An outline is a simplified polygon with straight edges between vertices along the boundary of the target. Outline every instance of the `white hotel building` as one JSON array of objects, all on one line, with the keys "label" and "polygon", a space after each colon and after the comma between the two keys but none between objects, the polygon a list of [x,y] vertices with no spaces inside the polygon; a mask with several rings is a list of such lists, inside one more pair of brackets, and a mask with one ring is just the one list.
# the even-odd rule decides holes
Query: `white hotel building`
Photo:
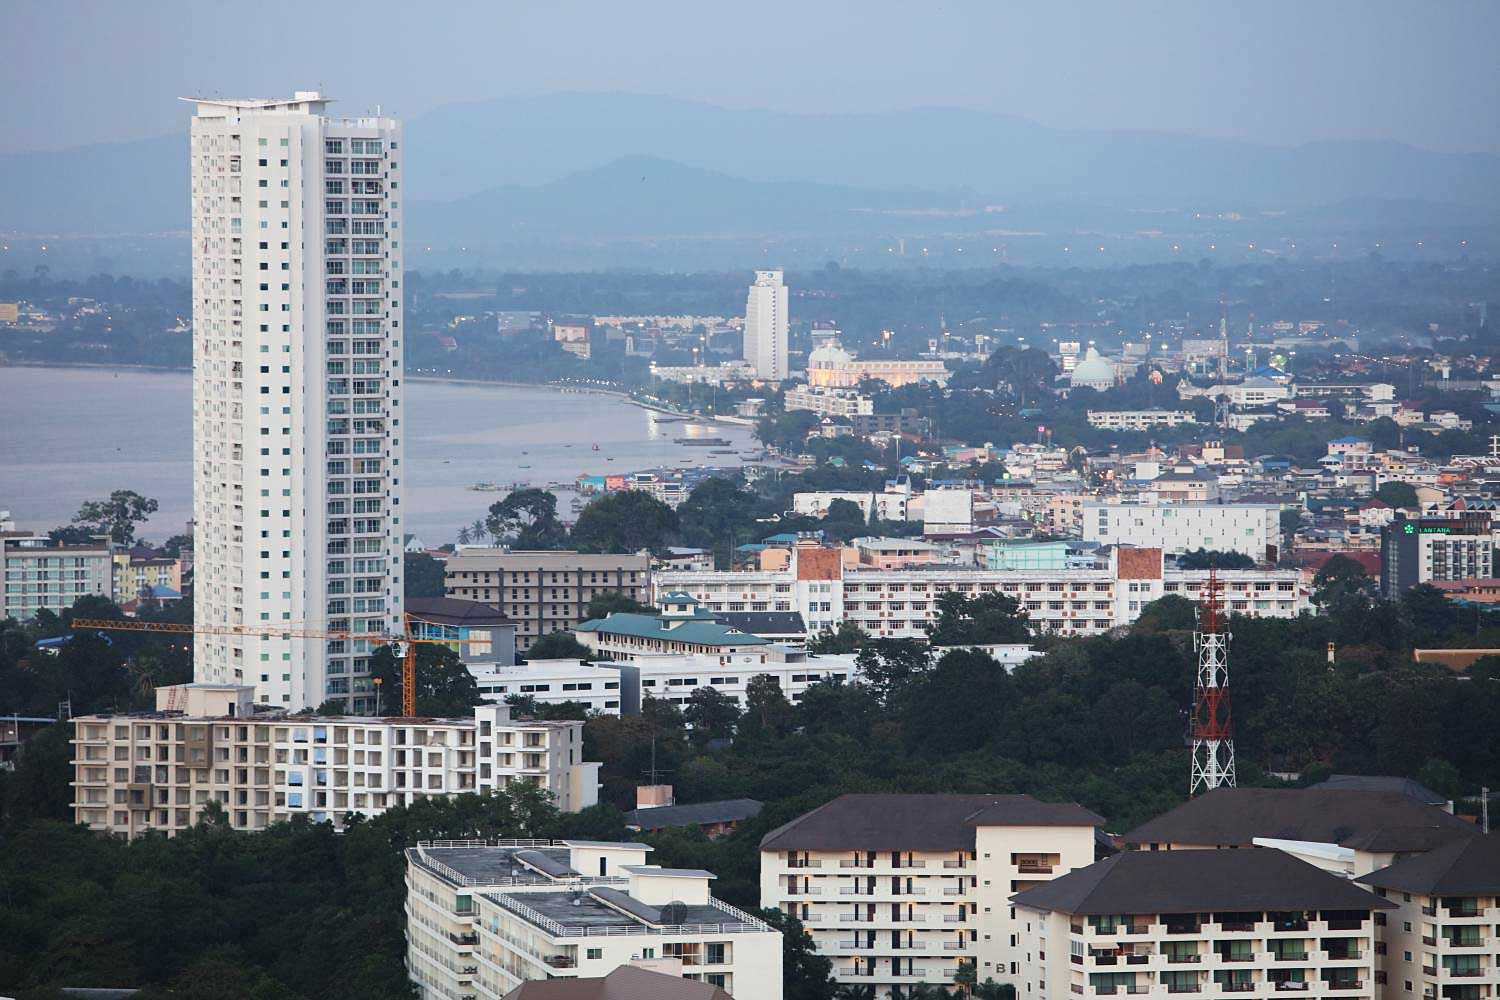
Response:
[{"label": "white hotel building", "polygon": [[[325,115],[328,98],[300,91],[291,99],[197,99],[191,134],[194,421],[195,621],[201,625],[258,627],[292,623],[377,635],[395,630],[401,619],[401,383],[400,125],[391,118],[334,119]],[[259,702],[294,710],[344,698],[355,712],[374,707],[368,657],[375,640],[337,641],[199,634],[194,642],[197,680],[253,685]]]},{"label": "white hotel building", "polygon": [[406,851],[407,968],[422,1000],[503,1000],[525,982],[597,978],[627,964],[718,986],[739,1000],[782,1000],[782,942],[780,933],[762,921],[715,898],[710,893],[711,872],[647,865],[648,844],[615,842],[514,840],[422,843]]},{"label": "white hotel building", "polygon": [[[1017,599],[1034,623],[1063,635],[1095,635],[1135,621],[1144,605],[1169,594],[1197,600],[1207,583],[1208,571],[1166,568],[1160,549],[1114,549],[1106,568],[1049,570],[995,570],[947,565],[887,570],[844,567],[841,560],[808,556],[829,551],[799,547],[793,549],[791,565],[785,570],[731,571],[668,571],[655,574],[654,586],[658,595],[680,590],[692,595],[705,611],[794,611],[802,613],[810,635],[834,628],[847,619],[875,637],[925,639],[927,624],[935,619],[937,598],[948,591],[971,597],[1002,592]],[[1296,570],[1255,569],[1218,572],[1224,604],[1230,614],[1264,617],[1294,617],[1309,604]]]}]

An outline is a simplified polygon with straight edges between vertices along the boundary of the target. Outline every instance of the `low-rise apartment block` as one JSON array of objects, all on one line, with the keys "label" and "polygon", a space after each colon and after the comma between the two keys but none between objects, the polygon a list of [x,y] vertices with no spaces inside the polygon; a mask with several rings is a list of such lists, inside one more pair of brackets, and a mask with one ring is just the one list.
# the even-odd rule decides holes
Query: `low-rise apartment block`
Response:
[{"label": "low-rise apartment block", "polygon": [[0,591],[0,618],[13,617],[21,621],[31,620],[41,609],[59,613],[70,608],[80,598],[93,595],[115,600],[113,560],[116,548],[106,535],[86,544],[67,544],[54,541],[46,535],[36,535],[23,532],[0,532],[0,566],[3,570],[3,587]]},{"label": "low-rise apartment block", "polygon": [[[656,574],[655,586],[660,593],[681,591],[693,596],[707,612],[750,610],[795,611],[802,615],[812,635],[849,620],[877,638],[926,638],[926,626],[936,618],[936,598],[949,591],[969,597],[1001,592],[1016,598],[1034,623],[1062,635],[1092,635],[1134,622],[1146,604],[1170,594],[1197,601],[1207,583],[1208,571],[1166,567],[1161,549],[1113,548],[1103,565],[1095,569],[993,570],[949,564],[887,570],[845,565],[838,551],[798,544],[786,569],[700,572],[668,571]],[[1294,617],[1310,605],[1298,571],[1266,568],[1218,572],[1224,607],[1231,614],[1261,617]]]},{"label": "low-rise apartment block", "polygon": [[1128,411],[1087,411],[1087,421],[1092,427],[1108,430],[1144,431],[1156,427],[1175,427],[1184,424],[1197,422],[1191,411],[1176,410],[1149,409]]},{"label": "low-rise apartment block", "polygon": [[1378,967],[1387,996],[1442,1000],[1490,1000],[1500,995],[1500,835],[1490,834],[1456,839],[1423,854],[1404,859],[1358,879],[1394,907],[1377,926]]},{"label": "low-rise apartment block", "polygon": [[1070,1000],[1077,996],[1125,994],[1270,997],[1290,992],[1310,997],[1373,1000],[1377,995],[1374,916],[1392,905],[1343,879],[1275,849],[1125,852],[1013,896],[1025,972],[1017,997],[1035,1000]]},{"label": "low-rise apartment block", "polygon": [[1076,804],[1045,803],[1024,795],[844,795],[769,833],[761,842],[761,903],[796,916],[807,928],[819,952],[832,959],[834,977],[841,985],[872,987],[875,996],[900,995],[919,983],[951,984],[961,962],[973,962],[979,978],[1014,984],[1022,981],[1025,952],[1018,946],[1020,927],[1012,915],[1010,896],[1094,863],[1097,816]]},{"label": "low-rise apartment block", "polygon": [[500,1000],[526,982],[601,977],[635,961],[725,990],[739,1000],[781,1000],[781,934],[760,920],[714,898],[710,892],[711,872],[647,866],[648,845],[575,841],[502,841],[498,842],[434,842],[407,851],[408,969],[424,998]]},{"label": "low-rise apartment block", "polygon": [[576,812],[597,802],[599,764],[583,761],[582,723],[512,719],[506,705],[480,706],[473,718],[453,719],[295,716],[257,708],[250,686],[195,683],[159,688],[156,712],[75,717],[73,807],[76,821],[96,830],[134,836],[153,830],[173,835],[195,824],[210,802],[219,803],[234,830],[258,830],[299,815],[340,828],[350,814],[374,815],[421,798],[500,789],[517,780],[535,783],[550,793],[559,809]]},{"label": "low-rise apartment block", "polygon": [[850,682],[859,677],[855,654],[813,654],[772,644],[732,653],[642,655],[629,660],[585,662],[567,659],[539,660],[502,668],[470,668],[485,698],[499,702],[515,695],[530,697],[539,703],[579,702],[594,712],[608,715],[637,714],[645,696],[663,699],[682,706],[696,688],[715,689],[743,708],[750,682],[759,675],[770,676],[790,702],[797,703],[810,686],[821,681]]},{"label": "low-rise apartment block", "polygon": [[447,562],[445,574],[446,596],[482,602],[499,608],[516,626],[516,645],[522,652],[543,635],[570,629],[585,620],[588,602],[598,594],[617,592],[643,602],[649,590],[650,556],[643,554],[586,554],[569,551],[511,551],[499,549],[463,548]]}]

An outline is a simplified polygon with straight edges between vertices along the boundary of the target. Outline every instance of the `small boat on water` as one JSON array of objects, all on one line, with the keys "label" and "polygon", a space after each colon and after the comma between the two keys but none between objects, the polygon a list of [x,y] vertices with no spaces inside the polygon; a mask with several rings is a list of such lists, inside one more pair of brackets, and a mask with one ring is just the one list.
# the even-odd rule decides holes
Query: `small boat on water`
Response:
[{"label": "small boat on water", "polygon": [[482,481],[467,487],[468,490],[485,492],[498,491],[504,489],[500,485],[486,481]]},{"label": "small boat on water", "polygon": [[600,446],[596,443],[592,445],[592,450],[596,452],[600,450]]}]

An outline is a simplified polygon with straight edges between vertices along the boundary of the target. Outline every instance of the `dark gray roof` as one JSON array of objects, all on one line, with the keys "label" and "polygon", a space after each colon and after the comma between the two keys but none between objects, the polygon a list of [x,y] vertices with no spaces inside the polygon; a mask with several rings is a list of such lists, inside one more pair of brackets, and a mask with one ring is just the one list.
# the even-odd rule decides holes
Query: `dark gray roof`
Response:
[{"label": "dark gray roof", "polygon": [[1357,887],[1350,882],[1281,851],[1269,848],[1212,850],[1134,851],[1121,853],[1010,897],[1015,904],[1035,909],[1082,915],[1168,914],[1222,911],[1353,910],[1388,909],[1395,905]]},{"label": "dark gray roof", "polygon": [[856,851],[860,850],[955,851],[975,849],[975,825],[1078,826],[1099,826],[1104,820],[1082,807],[1071,803],[1045,803],[1026,795],[944,795],[852,794],[839,797],[768,833],[761,843],[761,850]]},{"label": "dark gray roof", "polygon": [[670,868],[655,866],[623,866],[624,871],[634,874],[653,876],[717,879],[716,875],[709,871],[702,869]]},{"label": "dark gray roof", "polygon": [[1377,887],[1438,896],[1500,895],[1500,834],[1493,833],[1454,840],[1420,855],[1396,862],[1388,867],[1361,877],[1358,881]]},{"label": "dark gray roof", "polygon": [[714,618],[742,632],[755,635],[780,635],[805,634],[807,630],[801,612],[781,611],[752,611],[748,612],[714,612]]},{"label": "dark gray roof", "polygon": [[650,831],[679,826],[697,826],[740,821],[756,817],[764,807],[760,801],[749,799],[733,799],[728,800],[631,810],[625,816],[626,827]]},{"label": "dark gray roof", "polygon": [[451,872],[475,885],[501,885],[516,882],[544,884],[553,881],[553,873],[539,874],[546,870],[539,861],[529,866],[522,861],[521,854],[547,859],[550,865],[569,872],[569,852],[565,849],[535,849],[519,850],[490,846],[468,846],[464,847],[428,847],[407,849],[408,860],[452,882]]},{"label": "dark gray roof", "polygon": [[444,597],[434,598],[419,598],[411,597],[404,600],[404,610],[418,620],[443,625],[478,627],[514,624],[498,607],[481,602]]},{"label": "dark gray roof", "polygon": [[1445,826],[1409,827],[1394,826],[1381,828],[1343,841],[1341,846],[1371,853],[1402,853],[1427,851],[1455,840],[1479,835],[1479,828],[1471,826],[1467,829]]},{"label": "dark gray roof", "polygon": [[1430,806],[1399,792],[1316,789],[1220,788],[1203,794],[1141,825],[1124,836],[1125,843],[1172,843],[1212,846],[1250,845],[1256,837],[1342,844],[1378,830],[1408,827],[1471,828],[1469,824],[1436,807]]},{"label": "dark gray roof", "polygon": [[1427,804],[1442,807],[1447,805],[1447,799],[1413,779],[1395,776],[1334,774],[1326,780],[1310,787],[1315,789],[1393,792],[1403,794]]},{"label": "dark gray roof", "polygon": [[515,859],[528,867],[536,870],[552,878],[560,878],[579,875],[571,867],[566,859],[566,854],[561,858],[536,850],[522,850],[515,853]]},{"label": "dark gray roof", "polygon": [[685,979],[629,965],[621,965],[602,978],[564,978],[523,982],[503,1000],[730,1000],[729,993],[708,983]]}]

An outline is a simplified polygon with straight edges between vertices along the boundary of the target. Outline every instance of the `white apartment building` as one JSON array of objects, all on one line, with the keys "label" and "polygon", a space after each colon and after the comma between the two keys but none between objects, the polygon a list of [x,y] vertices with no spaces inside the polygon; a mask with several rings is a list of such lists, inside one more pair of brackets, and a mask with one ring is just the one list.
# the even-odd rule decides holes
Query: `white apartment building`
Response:
[{"label": "white apartment building", "polygon": [[1069,1000],[1076,996],[1144,993],[1152,996],[1245,994],[1256,999],[1292,992],[1312,997],[1344,997],[1372,1000],[1381,993],[1376,981],[1375,916],[1392,905],[1342,879],[1275,849],[1124,852],[1013,896],[1024,972],[1017,997],[1035,1000]]},{"label": "white apartment building", "polygon": [[839,416],[848,417],[873,414],[873,399],[851,390],[845,390],[798,385],[787,389],[784,395],[784,406],[787,411],[802,410],[813,412],[821,416]]},{"label": "white apartment building", "polygon": [[[680,591],[690,594],[706,612],[751,610],[794,611],[802,614],[810,635],[849,620],[876,637],[925,638],[927,625],[936,619],[936,598],[949,591],[972,597],[987,593],[1004,593],[1016,598],[1033,621],[1062,635],[1095,635],[1134,622],[1145,605],[1170,593],[1197,601],[1207,583],[1208,571],[1167,568],[1160,549],[1113,549],[1107,566],[1095,569],[995,570],[953,565],[936,565],[897,569],[845,567],[837,551],[794,546],[790,567],[780,570],[690,572],[669,570],[654,575],[657,593]],[[1260,617],[1294,617],[1308,606],[1308,596],[1296,570],[1256,569],[1218,572],[1223,606],[1228,613]]]},{"label": "white apartment building", "polygon": [[718,691],[743,708],[750,680],[762,674],[772,678],[789,701],[796,704],[810,685],[823,681],[851,682],[859,677],[854,654],[810,654],[775,644],[729,654],[672,654],[644,655],[628,661],[600,661],[589,663],[566,659],[540,660],[493,670],[475,674],[483,696],[498,703],[514,695],[530,696],[540,703],[576,702],[601,715],[638,714],[644,695],[685,705],[694,690],[706,687]]},{"label": "white apartment building", "polygon": [[429,1000],[501,1000],[526,981],[601,977],[632,962],[720,987],[739,1000],[780,1000],[782,995],[781,934],[762,921],[711,896],[712,872],[646,866],[647,844],[570,841],[503,841],[499,842],[435,842],[407,850],[408,968],[423,997]]},{"label": "white apartment building", "polygon": [[908,509],[913,496],[910,482],[905,479],[889,481],[881,492],[865,491],[806,491],[793,493],[793,512],[800,515],[823,517],[834,500],[843,500],[857,504],[868,521],[872,516],[883,520],[904,521],[908,519]]},{"label": "white apartment building", "polygon": [[1187,503],[1117,504],[1085,500],[1082,512],[1082,539],[1104,545],[1121,545],[1159,548],[1168,553],[1181,553],[1198,549],[1239,552],[1261,562],[1275,563],[1281,548],[1280,506],[1275,504],[1191,504]]},{"label": "white apartment building", "polygon": [[47,610],[59,614],[71,608],[78,599],[87,596],[115,599],[113,584],[115,547],[106,536],[100,536],[91,544],[73,545],[54,542],[48,536],[16,532],[0,532],[0,567],[4,570],[0,584],[0,620],[11,616],[22,622],[32,620],[40,610]]},{"label": "white apartment building", "polygon": [[576,812],[597,802],[599,764],[583,761],[582,723],[513,720],[506,706],[480,706],[474,718],[452,719],[292,716],[278,710],[257,710],[251,686],[198,683],[159,688],[157,712],[75,717],[73,803],[76,822],[95,830],[132,836],[155,830],[171,836],[195,824],[210,800],[221,804],[234,830],[258,830],[301,814],[341,829],[348,814],[374,815],[421,798],[499,789],[514,781],[530,781],[550,792],[560,810]]},{"label": "white apartment building", "polygon": [[750,286],[747,300],[743,347],[744,360],[753,366],[757,377],[773,381],[784,380],[788,375],[788,299],[781,269],[756,271],[754,283]]},{"label": "white apartment building", "polygon": [[1156,427],[1175,427],[1185,424],[1197,422],[1191,411],[1149,409],[1129,411],[1087,411],[1087,421],[1093,427],[1107,430],[1144,431]]},{"label": "white apartment building", "polygon": [[292,99],[197,99],[191,132],[194,413],[195,619],[200,625],[270,627],[291,621],[373,636],[335,641],[201,633],[195,637],[195,677],[206,682],[252,685],[258,701],[293,710],[345,698],[354,712],[373,709],[369,654],[382,634],[397,631],[401,620],[401,371],[400,124],[391,118],[336,119],[325,114],[330,100],[315,92],[298,92]]},{"label": "white apartment building", "polygon": [[844,795],[769,833],[761,842],[761,903],[796,916],[808,929],[819,952],[832,959],[834,977],[841,985],[873,987],[874,996],[901,995],[917,984],[951,985],[961,961],[974,961],[978,979],[1017,984],[1024,976],[1025,952],[1017,945],[1020,932],[1009,897],[1095,862],[1095,828],[1104,821],[1077,804],[1045,803],[1024,795],[874,795]]},{"label": "white apartment building", "polygon": [[1384,914],[1376,931],[1382,955],[1377,959],[1377,974],[1388,996],[1408,996],[1425,1000],[1490,1000],[1500,995],[1500,932],[1497,928],[1497,909],[1500,905],[1500,834],[1459,837],[1426,853],[1404,858],[1359,880],[1396,909]]}]

